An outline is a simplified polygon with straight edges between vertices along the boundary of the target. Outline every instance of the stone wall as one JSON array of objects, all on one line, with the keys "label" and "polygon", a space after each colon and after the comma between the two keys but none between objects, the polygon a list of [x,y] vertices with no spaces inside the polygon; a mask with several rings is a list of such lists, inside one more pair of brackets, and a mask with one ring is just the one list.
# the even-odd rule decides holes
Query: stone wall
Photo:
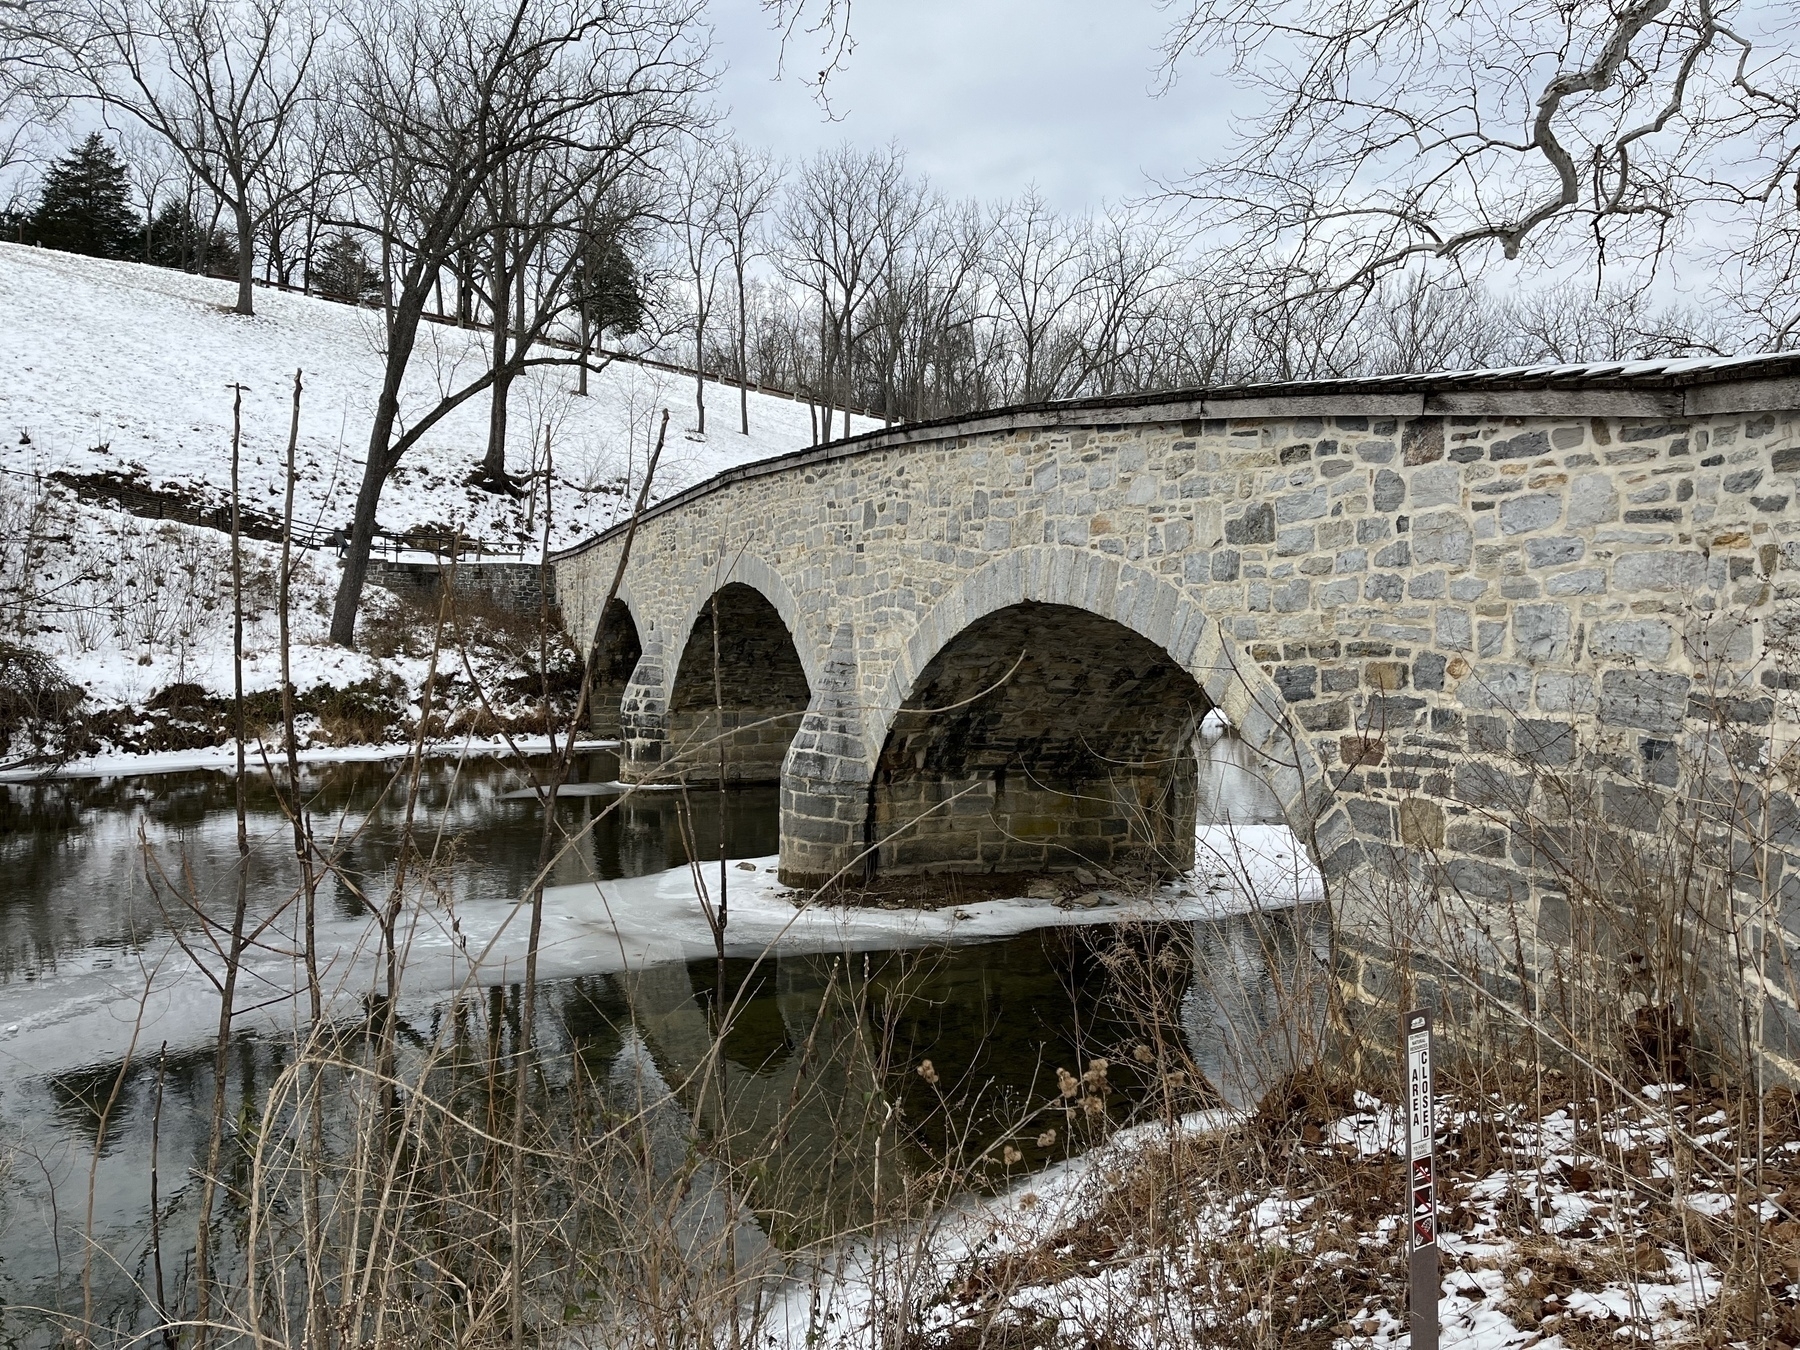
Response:
[{"label": "stone wall", "polygon": [[[453,569],[453,589],[459,600],[466,599],[536,619],[544,598],[544,568],[537,564],[461,561]],[[402,562],[372,556],[369,563],[368,582],[424,603],[435,603],[440,595],[444,568],[437,562]],[[591,639],[593,629],[588,628],[581,640]],[[555,599],[555,580],[551,579],[551,600]]]},{"label": "stone wall", "polygon": [[[870,788],[897,718],[941,651],[986,616],[1026,602],[1080,608],[1157,647],[1262,755],[1274,790],[1330,877],[1341,879],[1428,854],[1437,877],[1476,910],[1519,919],[1527,945],[1554,947],[1561,919],[1537,839],[1524,842],[1505,823],[1543,799],[1538,775],[1580,771],[1594,777],[1593,812],[1621,831],[1655,832],[1660,811],[1777,761],[1792,741],[1800,616],[1800,370],[1777,365],[1712,377],[1597,377],[1581,385],[1376,382],[1055,406],[888,432],[736,472],[674,501],[642,524],[624,595],[646,640],[625,706],[666,725],[669,644],[679,651],[719,575],[757,590],[791,633],[812,699],[783,776],[783,871],[797,881],[829,874],[862,853],[872,835]],[[584,632],[617,558],[617,536],[562,557],[557,588],[574,632]],[[1758,862],[1763,884],[1800,915],[1800,878],[1774,853]],[[1784,784],[1771,780],[1756,809],[1792,818]]]}]

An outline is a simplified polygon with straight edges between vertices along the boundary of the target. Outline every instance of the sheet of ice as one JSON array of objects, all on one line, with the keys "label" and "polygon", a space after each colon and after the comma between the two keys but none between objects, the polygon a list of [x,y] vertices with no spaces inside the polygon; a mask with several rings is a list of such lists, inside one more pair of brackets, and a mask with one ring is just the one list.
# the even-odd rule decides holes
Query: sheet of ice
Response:
[{"label": "sheet of ice", "polygon": [[[1049,899],[998,899],[937,910],[854,908],[817,904],[779,884],[774,856],[734,861],[727,869],[730,912],[727,954],[752,957],[767,951],[867,951],[1003,938],[1038,928],[1156,920],[1199,920],[1308,902],[1318,895],[1306,869],[1291,866],[1298,842],[1276,838],[1276,827],[1240,827],[1248,835],[1243,853],[1272,860],[1250,879],[1203,871],[1148,898],[1124,899],[1107,894],[1092,908],[1064,908]],[[216,1026],[217,994],[196,960],[216,968],[217,958],[198,945],[185,952],[165,933],[135,951],[109,950],[65,961],[39,979],[10,986],[0,993],[0,1081],[65,1069],[120,1054],[141,1020],[140,1038],[196,1045]],[[682,867],[632,879],[550,887],[545,892],[538,970],[548,980],[710,957],[715,950],[693,869]],[[458,988],[509,983],[522,977],[528,912],[516,897],[494,895],[451,905],[428,899],[406,906],[399,939],[405,951],[405,998],[425,1000]],[[265,941],[246,957],[242,1024],[293,1025],[302,1014],[299,944],[292,913],[274,923]],[[380,982],[375,928],[371,920],[327,911],[318,924],[322,984],[336,1005],[350,1009]],[[711,862],[701,872],[711,899],[718,872]]]}]

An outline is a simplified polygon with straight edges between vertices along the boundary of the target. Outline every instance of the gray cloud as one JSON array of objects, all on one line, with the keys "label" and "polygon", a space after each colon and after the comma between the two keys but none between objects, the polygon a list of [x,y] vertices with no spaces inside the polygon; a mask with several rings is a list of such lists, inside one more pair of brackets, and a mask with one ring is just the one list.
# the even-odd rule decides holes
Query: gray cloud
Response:
[{"label": "gray cloud", "polygon": [[731,63],[718,94],[739,137],[794,160],[845,139],[864,147],[896,141],[946,194],[987,199],[1015,194],[1033,181],[1057,207],[1074,210],[1143,193],[1150,177],[1172,179],[1221,147],[1227,130],[1232,87],[1191,62],[1172,91],[1158,96],[1157,49],[1169,16],[1150,0],[1097,5],[1089,0],[855,0],[855,54],[831,88],[839,122],[827,120],[796,73],[817,69],[817,47],[789,48],[787,77],[775,81],[780,44],[755,0],[729,0],[713,12],[719,55]]}]

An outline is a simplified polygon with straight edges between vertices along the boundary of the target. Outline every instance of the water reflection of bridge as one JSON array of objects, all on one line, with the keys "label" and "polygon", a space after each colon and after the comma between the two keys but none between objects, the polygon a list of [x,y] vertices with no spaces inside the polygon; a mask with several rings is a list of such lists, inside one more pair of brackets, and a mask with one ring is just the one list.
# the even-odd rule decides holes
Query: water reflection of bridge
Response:
[{"label": "water reflection of bridge", "polygon": [[[1000,942],[921,952],[787,956],[726,962],[725,996],[739,1006],[716,1046],[717,968],[713,961],[666,965],[586,980],[564,1005],[563,1026],[596,1079],[661,1102],[652,1113],[667,1168],[690,1145],[704,1153],[716,1183],[725,1167],[742,1168],[739,1186],[779,1246],[867,1217],[878,1150],[887,1160],[887,1186],[950,1164],[964,1166],[1008,1143],[1023,1155],[1015,1170],[1043,1165],[1086,1141],[1092,1122],[1081,1119],[1072,1133],[1059,1105],[1055,1070],[1109,1057],[1112,1119],[1160,1109],[1163,1074],[1187,1074],[1178,1104],[1251,1103],[1312,1044],[1323,1005],[1324,915],[1304,910],[1132,928],[1051,929]],[[1141,1064],[1130,1053],[1136,1045],[1161,1047],[1153,1062]],[[1003,1166],[974,1167],[971,1178],[1001,1179]],[[934,1062],[935,1088],[915,1071],[925,1058]],[[1036,1143],[1046,1126],[1058,1129],[1054,1145]]]}]

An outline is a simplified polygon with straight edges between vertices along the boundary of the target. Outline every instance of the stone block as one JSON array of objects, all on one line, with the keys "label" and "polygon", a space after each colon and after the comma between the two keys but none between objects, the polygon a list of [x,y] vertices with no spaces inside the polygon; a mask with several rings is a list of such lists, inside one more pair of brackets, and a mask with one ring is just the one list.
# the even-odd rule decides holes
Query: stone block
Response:
[{"label": "stone block", "polygon": [[1619,508],[1619,497],[1611,476],[1603,473],[1579,475],[1569,483],[1566,522],[1570,528],[1589,528],[1617,519]]},{"label": "stone block", "polygon": [[1473,632],[1471,615],[1467,611],[1440,607],[1436,617],[1435,628],[1435,641],[1439,646],[1453,650],[1470,650],[1473,646]]},{"label": "stone block", "polygon": [[1404,596],[1404,581],[1400,575],[1391,573],[1381,573],[1368,576],[1363,588],[1365,598],[1372,602],[1391,604],[1400,602]]},{"label": "stone block", "polygon": [[1568,722],[1519,718],[1512,728],[1514,752],[1521,758],[1541,767],[1557,768],[1569,766],[1575,759],[1576,737],[1574,729]]},{"label": "stone block", "polygon": [[1466,567],[1472,554],[1473,534],[1470,525],[1460,512],[1443,511],[1418,517],[1412,524],[1413,554],[1416,562],[1428,566]]},{"label": "stone block", "polygon": [[1406,492],[1406,481],[1400,474],[1384,468],[1375,472],[1372,499],[1374,510],[1380,513],[1390,513],[1398,510],[1405,500]]},{"label": "stone block", "polygon": [[1546,595],[1564,597],[1603,594],[1606,589],[1606,575],[1604,569],[1595,567],[1575,570],[1550,576],[1544,581],[1544,591]]},{"label": "stone block", "polygon": [[1464,707],[1475,710],[1504,709],[1523,712],[1529,701],[1534,674],[1528,666],[1492,663],[1470,672],[1458,688],[1458,698]]},{"label": "stone block", "polygon": [[1442,459],[1444,454],[1444,427],[1442,418],[1411,418],[1405,423],[1402,433],[1402,462],[1409,466],[1426,465]]},{"label": "stone block", "polygon": [[1492,444],[1489,450],[1489,457],[1494,460],[1506,460],[1535,457],[1547,454],[1550,449],[1548,433],[1544,431],[1528,431]]},{"label": "stone block", "polygon": [[1591,712],[1595,705],[1593,680],[1590,676],[1563,672],[1545,672],[1536,677],[1534,695],[1536,706],[1542,712],[1568,714]]},{"label": "stone block", "polygon": [[1661,550],[1621,554],[1613,566],[1613,585],[1617,592],[1676,592],[1703,586],[1707,580],[1708,560],[1698,552],[1683,550]]},{"label": "stone block", "polygon": [[1458,857],[1447,864],[1446,881],[1461,896],[1508,908],[1522,907],[1529,902],[1530,886],[1523,872],[1501,863]]},{"label": "stone block", "polygon": [[1344,805],[1358,833],[1365,838],[1385,842],[1395,839],[1394,815],[1393,808],[1386,803],[1358,797],[1352,797]]},{"label": "stone block", "polygon": [[1226,543],[1241,546],[1274,543],[1276,520],[1274,506],[1263,501],[1248,507],[1240,518],[1225,521]]},{"label": "stone block", "polygon": [[1509,498],[1501,502],[1498,509],[1500,528],[1504,535],[1517,535],[1547,529],[1558,521],[1562,513],[1562,499],[1555,493],[1535,493]]},{"label": "stone block", "polygon": [[1690,681],[1687,676],[1679,673],[1649,670],[1609,670],[1602,675],[1599,708],[1600,721],[1612,725],[1652,731],[1674,732],[1680,730],[1685,714]]},{"label": "stone block", "polygon": [[1580,560],[1585,555],[1586,545],[1582,539],[1569,536],[1548,537],[1525,540],[1525,554],[1527,565],[1533,568],[1544,568],[1560,566]]},{"label": "stone block", "polygon": [[1665,660],[1672,650],[1673,630],[1668,623],[1660,619],[1600,620],[1591,626],[1588,646],[1591,654],[1597,657],[1613,658],[1626,657],[1657,662]]},{"label": "stone block", "polygon": [[1399,803],[1398,810],[1400,841],[1413,849],[1434,850],[1444,847],[1446,832],[1443,808],[1435,802],[1422,798],[1407,798]]},{"label": "stone block", "polygon": [[1328,487],[1321,485],[1309,490],[1285,493],[1276,498],[1274,505],[1275,520],[1277,524],[1287,524],[1315,519],[1326,515],[1330,505]]},{"label": "stone block", "polygon": [[1571,633],[1571,616],[1567,606],[1559,603],[1519,604],[1513,612],[1513,639],[1515,655],[1534,664],[1560,662],[1567,656]]}]

